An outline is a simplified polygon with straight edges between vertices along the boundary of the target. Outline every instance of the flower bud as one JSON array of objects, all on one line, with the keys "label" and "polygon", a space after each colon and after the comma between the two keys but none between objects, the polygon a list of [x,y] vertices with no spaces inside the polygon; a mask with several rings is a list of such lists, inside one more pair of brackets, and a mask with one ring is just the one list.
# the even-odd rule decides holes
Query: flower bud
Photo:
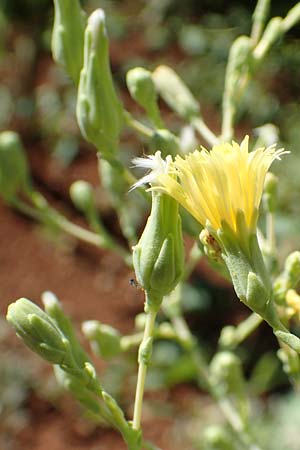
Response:
[{"label": "flower bud", "polygon": [[0,191],[7,202],[10,201],[21,191],[30,191],[30,178],[28,165],[23,146],[17,133],[10,131],[5,131],[0,133]]},{"label": "flower bud", "polygon": [[91,320],[83,323],[82,328],[84,334],[90,342],[93,350],[97,355],[105,359],[108,359],[118,355],[121,351],[121,338],[120,334],[117,330],[110,326],[99,322],[95,320]]},{"label": "flower bud", "polygon": [[175,287],[182,276],[184,265],[184,252],[180,217],[178,213],[178,203],[168,196],[156,192],[152,192],[152,209],[145,228],[139,242],[133,248],[133,263],[137,280],[141,287],[145,290],[150,303],[152,302],[154,308],[159,307],[162,297],[170,293]]},{"label": "flower bud", "polygon": [[56,296],[50,291],[45,291],[42,295],[42,301],[45,307],[45,311],[50,317],[69,342],[72,352],[74,358],[79,367],[83,368],[87,362],[91,361],[90,360],[77,338],[75,330],[69,317],[65,314],[63,310],[60,302]]},{"label": "flower bud", "polygon": [[176,156],[180,151],[179,139],[172,133],[166,129],[157,129],[153,134],[150,141],[150,149],[155,152],[158,148],[164,156],[171,154],[170,155]]},{"label": "flower bud", "polygon": [[41,357],[54,364],[64,365],[70,367],[74,366],[74,360],[67,340],[64,335],[59,329],[51,318],[40,308],[26,298],[22,298],[13,303],[8,306],[7,318],[8,322],[15,328],[17,334],[29,348],[40,355]]},{"label": "flower bud", "polygon": [[131,97],[143,108],[144,108],[148,115],[155,125],[161,127],[162,124],[158,107],[157,102],[157,94],[154,83],[152,77],[151,72],[141,67],[137,67],[128,71],[126,77],[126,81]]},{"label": "flower bud", "polygon": [[204,247],[204,251],[207,256],[215,260],[220,260],[221,256],[221,247],[213,236],[205,227],[200,233],[199,238]]},{"label": "flower bud", "polygon": [[275,175],[270,172],[269,171],[266,175],[264,187],[264,191],[262,199],[264,206],[265,210],[268,212],[273,213],[276,211],[277,205],[277,195],[278,179]]},{"label": "flower bud", "polygon": [[89,18],[85,32],[84,45],[84,62],[80,77],[76,114],[80,129],[84,137],[90,142],[94,144],[104,157],[109,158],[115,151],[118,142],[118,138],[123,124],[123,109],[121,103],[116,94],[109,63],[109,45],[106,28],[104,11],[101,9],[96,9]]},{"label": "flower bud", "polygon": [[54,21],[51,46],[54,60],[59,64],[63,66],[67,73],[73,80],[78,85],[80,72],[83,64],[83,53],[84,33],[85,19],[83,11],[81,9],[79,0],[54,0]]},{"label": "flower bud", "polygon": [[241,93],[248,78],[250,65],[252,54],[251,39],[246,36],[239,36],[233,43],[230,50],[227,68],[226,70],[225,87],[225,91],[226,95],[224,98],[224,102],[233,103],[240,98]]},{"label": "flower bud", "polygon": [[207,428],[204,433],[203,440],[205,450],[233,450],[234,448],[232,445],[232,437],[225,428],[219,425],[212,425]]},{"label": "flower bud", "polygon": [[286,294],[289,289],[294,289],[297,285],[300,279],[300,251],[295,251],[288,256],[285,262],[284,270],[274,282],[274,293],[275,301],[280,304],[283,304],[285,301]]},{"label": "flower bud", "polygon": [[184,119],[189,121],[192,118],[199,115],[200,111],[200,106],[188,88],[174,70],[167,66],[161,65],[156,68],[152,75],[153,80],[157,90],[168,106]]},{"label": "flower bud", "polygon": [[94,193],[93,188],[90,183],[83,180],[79,180],[71,184],[70,190],[70,196],[74,204],[78,210],[86,214],[94,208]]},{"label": "flower bud", "polygon": [[240,394],[244,389],[244,381],[242,372],[241,363],[238,357],[232,353],[228,351],[224,351],[216,354],[212,361],[210,366],[210,370],[211,380],[220,394],[226,396],[233,393]]}]

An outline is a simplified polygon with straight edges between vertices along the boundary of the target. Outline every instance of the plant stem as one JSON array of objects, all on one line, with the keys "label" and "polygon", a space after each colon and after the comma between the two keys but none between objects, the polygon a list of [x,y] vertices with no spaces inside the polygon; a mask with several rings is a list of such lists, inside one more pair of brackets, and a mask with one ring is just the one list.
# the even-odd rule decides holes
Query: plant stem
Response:
[{"label": "plant stem", "polygon": [[147,369],[151,357],[152,345],[152,341],[154,332],[154,328],[157,311],[152,310],[150,309],[147,313],[144,334],[143,339],[139,348],[139,352],[138,361],[139,365],[135,399],[133,421],[132,429],[140,430],[144,391]]},{"label": "plant stem", "polygon": [[151,138],[153,135],[154,131],[150,128],[145,125],[132,117],[132,116],[129,112],[125,111],[124,116],[126,124],[133,129],[144,136],[148,138]]},{"label": "plant stem", "polygon": [[13,207],[28,216],[42,223],[51,223],[55,225],[60,229],[64,231],[68,234],[80,240],[101,248],[108,248],[112,249],[121,256],[128,266],[132,265],[130,252],[128,252],[116,243],[112,241],[108,242],[104,237],[81,227],[71,222],[58,212],[50,207],[44,210],[39,210],[18,199],[15,199],[12,204]]},{"label": "plant stem", "polygon": [[191,123],[194,127],[205,140],[206,140],[208,144],[212,145],[212,146],[219,143],[219,139],[218,138],[210,129],[205,123],[202,118],[196,117],[191,120]]},{"label": "plant stem", "polygon": [[258,0],[255,10],[253,14],[253,24],[251,32],[251,38],[253,42],[253,46],[255,46],[259,41],[262,35],[266,20],[269,12],[270,4],[270,0]]},{"label": "plant stem", "polygon": [[266,228],[267,240],[269,248],[271,252],[274,252],[276,248],[276,244],[275,227],[274,215],[272,212],[268,212],[266,215]]},{"label": "plant stem", "polygon": [[251,435],[247,428],[247,425],[240,416],[238,412],[229,399],[225,397],[221,397],[215,388],[210,378],[209,368],[202,355],[191,333],[183,316],[178,316],[171,319],[173,325],[175,330],[178,334],[179,339],[184,348],[189,351],[199,371],[199,384],[207,390],[217,403],[224,416],[232,428],[236,432],[240,439],[247,448],[249,450],[260,450],[260,448],[254,443]]}]

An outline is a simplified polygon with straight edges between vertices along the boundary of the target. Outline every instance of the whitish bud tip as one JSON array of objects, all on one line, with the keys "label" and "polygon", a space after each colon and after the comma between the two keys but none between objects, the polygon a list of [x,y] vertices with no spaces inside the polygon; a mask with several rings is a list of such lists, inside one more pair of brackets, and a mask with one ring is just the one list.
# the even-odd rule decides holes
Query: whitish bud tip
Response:
[{"label": "whitish bud tip", "polygon": [[0,141],[2,145],[8,145],[14,143],[19,140],[17,133],[16,133],[12,131],[4,131],[0,133]]},{"label": "whitish bud tip", "polygon": [[96,9],[90,16],[88,20],[88,26],[91,30],[92,32],[97,33],[99,32],[101,25],[104,29],[104,32],[106,32],[105,25],[105,13],[103,9],[99,8],[100,9]]},{"label": "whitish bud tip", "polygon": [[54,293],[53,293],[50,291],[45,291],[44,293],[43,291],[41,298],[45,308],[50,308],[57,305],[58,304],[58,300]]},{"label": "whitish bud tip", "polygon": [[82,331],[84,335],[90,338],[91,338],[95,335],[98,326],[96,321],[92,320],[87,321],[83,322],[82,327]]}]

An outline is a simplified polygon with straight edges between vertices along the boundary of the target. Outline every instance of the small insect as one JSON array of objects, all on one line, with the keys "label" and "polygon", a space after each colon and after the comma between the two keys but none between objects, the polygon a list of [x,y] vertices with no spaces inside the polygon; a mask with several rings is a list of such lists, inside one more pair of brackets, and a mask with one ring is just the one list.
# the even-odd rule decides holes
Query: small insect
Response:
[{"label": "small insect", "polygon": [[131,278],[129,281],[130,286],[137,288],[139,287],[138,283],[137,282],[134,278]]}]

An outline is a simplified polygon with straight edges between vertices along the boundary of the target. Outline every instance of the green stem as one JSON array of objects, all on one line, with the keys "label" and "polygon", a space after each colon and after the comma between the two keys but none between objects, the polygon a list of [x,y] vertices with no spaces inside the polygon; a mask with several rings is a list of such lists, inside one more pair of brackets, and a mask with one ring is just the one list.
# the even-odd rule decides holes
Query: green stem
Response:
[{"label": "green stem", "polygon": [[219,143],[219,139],[218,138],[210,129],[205,123],[202,118],[196,117],[191,119],[191,123],[194,127],[199,133],[207,142],[209,144],[213,146]]},{"label": "green stem", "polygon": [[144,392],[147,369],[151,356],[152,344],[152,340],[154,333],[154,328],[157,311],[152,310],[150,309],[147,313],[145,326],[144,335],[143,339],[139,348],[139,355],[138,359],[139,365],[135,399],[133,421],[132,427],[136,430],[140,430],[141,423],[142,409]]},{"label": "green stem", "polygon": [[186,323],[185,319],[181,316],[176,317],[171,319],[173,325],[175,330],[178,334],[180,340],[184,348],[189,351],[199,371],[199,383],[201,387],[205,387],[206,389],[215,400],[226,419],[239,438],[247,448],[249,450],[260,450],[260,448],[255,444],[246,424],[240,416],[238,412],[229,399],[220,396],[210,379],[209,368],[202,355]]},{"label": "green stem", "polygon": [[268,14],[270,6],[270,0],[258,0],[255,10],[253,14],[253,24],[251,32],[251,38],[253,42],[253,46],[255,46],[259,41],[262,35],[265,24]]},{"label": "green stem", "polygon": [[276,244],[275,227],[274,215],[272,212],[268,212],[266,215],[266,230],[268,246],[271,252],[275,252],[276,248]]},{"label": "green stem", "polygon": [[225,339],[224,343],[222,339],[223,336],[221,331],[220,346],[224,348],[229,347],[227,348],[233,349],[242,343],[246,338],[252,334],[259,325],[263,322],[263,318],[259,315],[255,313],[252,313],[243,321],[236,327],[233,326],[225,327],[230,329],[230,341],[228,345]]},{"label": "green stem", "polygon": [[21,212],[37,221],[44,223],[48,223],[50,222],[66,233],[80,240],[100,248],[108,248],[112,249],[122,257],[127,265],[131,267],[132,264],[131,259],[131,254],[116,243],[112,241],[108,242],[104,237],[81,227],[71,222],[54,209],[49,207],[45,209],[38,210],[19,199],[15,199],[12,206]]},{"label": "green stem", "polygon": [[132,116],[129,112],[125,112],[124,115],[125,121],[127,125],[139,133],[148,138],[151,138],[153,135],[154,131],[150,128],[140,122],[132,117]]}]

